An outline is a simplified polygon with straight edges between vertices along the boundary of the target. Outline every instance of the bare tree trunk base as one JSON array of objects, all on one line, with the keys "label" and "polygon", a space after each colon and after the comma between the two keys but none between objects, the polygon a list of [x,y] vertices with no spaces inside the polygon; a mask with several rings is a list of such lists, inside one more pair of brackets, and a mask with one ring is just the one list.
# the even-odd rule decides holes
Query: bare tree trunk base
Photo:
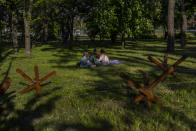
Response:
[{"label": "bare tree trunk base", "polygon": [[31,52],[30,51],[26,51],[26,56],[31,56]]},{"label": "bare tree trunk base", "polygon": [[174,14],[175,4],[175,0],[169,0],[168,7],[168,40],[167,51],[170,52],[174,52],[174,47],[175,49],[174,45],[175,41],[174,37],[175,39],[174,24]]}]

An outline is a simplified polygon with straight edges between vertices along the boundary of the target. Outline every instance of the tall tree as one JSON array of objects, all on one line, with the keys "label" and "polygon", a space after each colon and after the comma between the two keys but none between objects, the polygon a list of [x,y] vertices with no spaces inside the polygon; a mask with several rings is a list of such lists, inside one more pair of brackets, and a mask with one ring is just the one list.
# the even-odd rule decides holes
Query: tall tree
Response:
[{"label": "tall tree", "polygon": [[48,40],[48,22],[49,24],[48,15],[48,2],[47,1],[43,1],[41,12],[41,14],[43,21],[43,31],[44,41],[47,42]]},{"label": "tall tree", "polygon": [[163,25],[164,35],[164,40],[166,40],[168,36],[168,28],[167,24],[168,20],[168,14],[167,16],[168,12],[168,2],[170,1],[166,0],[160,0],[161,8],[160,7],[161,10],[160,15],[160,19],[159,23],[162,27]]},{"label": "tall tree", "polygon": [[186,45],[186,37],[187,23],[187,17],[186,17],[185,4],[184,6],[185,2],[184,0],[181,0],[181,9],[182,17],[181,32],[181,47],[185,47]]},{"label": "tall tree", "polygon": [[16,12],[14,11],[12,11],[12,18],[11,22],[12,20],[11,24],[12,22],[11,28],[12,26],[12,41],[15,54],[16,53],[18,52],[18,46],[17,33],[17,29],[16,25],[17,23],[17,19]]},{"label": "tall tree", "polygon": [[121,29],[121,37],[122,49],[126,48],[125,47],[125,37],[127,26],[127,18],[126,20],[127,16],[127,11],[128,13],[127,9],[128,10],[127,4],[127,0],[124,0],[123,2],[122,11],[122,15],[121,22],[122,20]]},{"label": "tall tree", "polygon": [[12,17],[10,18],[11,22],[11,38],[14,51],[16,54],[18,51],[18,46],[19,48],[18,44],[17,31],[17,22],[18,20],[17,15],[19,11],[18,10],[18,3],[21,1],[15,0],[9,0],[11,1],[6,1],[7,3],[6,2],[8,10],[8,12],[11,14],[8,16]]},{"label": "tall tree", "polygon": [[[67,1],[60,0],[59,3],[60,11],[59,9],[59,14],[62,16],[64,16],[63,21],[61,21],[61,28],[63,36],[63,40],[65,44],[67,44],[68,47],[71,48],[73,39],[73,29],[74,19],[76,15],[77,14],[79,1],[77,0],[65,0]],[[67,43],[68,37],[70,41],[70,43]]]},{"label": "tall tree", "polygon": [[0,43],[1,43],[3,39],[2,34],[3,29],[4,29],[7,24],[7,19],[6,21],[7,17],[7,10],[6,1],[4,0],[0,0]]},{"label": "tall tree", "polygon": [[25,42],[26,56],[30,56],[31,54],[31,42],[30,29],[31,15],[33,0],[24,0],[24,4],[23,15],[24,22],[25,36]]},{"label": "tall tree", "polygon": [[174,45],[175,41],[174,26],[174,14],[175,4],[175,0],[169,0],[168,7],[168,38],[167,51],[172,52],[174,52],[175,47]]},{"label": "tall tree", "polygon": [[3,10],[2,3],[0,3],[0,13],[1,11],[0,16],[0,44],[2,41],[2,36],[3,22]]}]

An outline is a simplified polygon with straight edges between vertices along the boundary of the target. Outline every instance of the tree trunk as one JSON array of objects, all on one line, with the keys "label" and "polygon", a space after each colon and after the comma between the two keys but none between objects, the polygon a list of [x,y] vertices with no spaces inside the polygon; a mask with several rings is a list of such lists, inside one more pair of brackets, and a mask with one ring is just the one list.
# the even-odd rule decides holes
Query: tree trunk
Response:
[{"label": "tree trunk", "polygon": [[16,13],[14,12],[12,12],[12,25],[11,23],[12,27],[12,41],[15,54],[16,53],[18,53],[18,46],[17,33],[16,23],[17,23]]},{"label": "tree trunk", "polygon": [[182,0],[181,3],[182,18],[181,32],[181,47],[185,47],[186,45],[186,37],[187,23],[187,19],[185,10],[184,1],[185,0]]},{"label": "tree trunk", "polygon": [[167,28],[168,27],[164,26],[164,40],[166,40],[168,36],[168,33]]},{"label": "tree trunk", "polygon": [[21,40],[24,44],[25,38],[25,36],[24,33],[25,35],[24,31],[25,31],[23,27],[21,36]]},{"label": "tree trunk", "polygon": [[122,49],[125,49],[125,32],[124,31],[122,32],[121,41],[122,45]]},{"label": "tree trunk", "polygon": [[73,26],[74,22],[73,24],[74,18],[73,13],[70,18],[70,40],[72,43],[73,39]]},{"label": "tree trunk", "polygon": [[70,23],[69,21],[70,26],[69,29],[70,43],[69,42],[68,48],[71,49],[73,45],[73,33],[74,19],[74,15],[72,10],[72,13],[70,17]]},{"label": "tree trunk", "polygon": [[127,11],[127,0],[124,0],[124,4],[122,10],[122,19],[121,17],[122,21],[122,29],[121,27],[122,33],[122,39],[121,37],[122,41],[121,39],[122,45],[122,49],[125,49],[125,35],[127,27],[126,21],[127,13],[128,9]]},{"label": "tree trunk", "polygon": [[0,44],[2,41],[2,30],[0,26]]},{"label": "tree trunk", "polygon": [[64,44],[64,38],[65,32],[64,25],[65,24],[61,23],[61,38]]},{"label": "tree trunk", "polygon": [[26,56],[30,56],[31,54],[31,46],[30,35],[30,31],[29,22],[26,17],[25,15],[24,17],[24,21],[25,35],[25,42]]},{"label": "tree trunk", "polygon": [[63,44],[66,45],[67,43],[68,37],[69,39],[69,28],[68,30],[69,27],[67,22],[66,25],[66,30],[64,24],[65,23],[61,23],[61,28],[62,36]]},{"label": "tree trunk", "polygon": [[99,35],[99,40],[102,41],[103,39],[101,32]]},{"label": "tree trunk", "polygon": [[31,54],[31,45],[30,30],[30,24],[31,16],[32,4],[32,0],[29,0],[29,9],[27,9],[26,0],[24,2],[24,9],[23,14],[24,22],[25,36],[25,42],[26,56],[30,56]]},{"label": "tree trunk", "polygon": [[114,43],[116,42],[117,33],[115,32],[111,32],[110,35],[111,33],[110,38],[113,44]]},{"label": "tree trunk", "polygon": [[12,14],[9,15],[9,19],[8,26],[9,30],[8,33],[9,31],[8,40],[11,45],[12,43]]},{"label": "tree trunk", "polygon": [[44,42],[47,42],[48,40],[48,14],[47,16],[48,12],[47,14],[48,6],[48,2],[44,1],[44,6],[43,11],[44,15],[43,13],[44,23]]},{"label": "tree trunk", "polygon": [[50,26],[48,25],[48,29],[49,29],[49,26],[50,28],[50,30],[48,30],[48,36],[48,40],[51,39],[56,39],[55,31],[54,22],[50,23]]},{"label": "tree trunk", "polygon": [[48,40],[48,23],[44,23],[44,41],[47,42]]},{"label": "tree trunk", "polygon": [[175,43],[174,36],[175,38],[174,33],[174,12],[175,4],[175,0],[169,0],[168,7],[168,40],[167,51],[170,52],[174,52],[174,41]]},{"label": "tree trunk", "polygon": [[[72,44],[73,38],[73,34],[71,34],[71,29],[72,31],[71,27],[71,19],[69,16],[66,23],[66,27],[64,37],[64,42],[68,48],[70,47],[70,43],[67,43],[68,38]],[[72,33],[73,33],[74,32],[72,32]]]}]

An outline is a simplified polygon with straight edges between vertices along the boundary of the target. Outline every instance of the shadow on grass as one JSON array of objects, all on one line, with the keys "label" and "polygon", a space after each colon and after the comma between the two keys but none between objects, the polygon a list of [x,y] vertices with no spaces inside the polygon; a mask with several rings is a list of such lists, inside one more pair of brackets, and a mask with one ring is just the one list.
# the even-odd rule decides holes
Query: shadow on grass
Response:
[{"label": "shadow on grass", "polygon": [[[166,42],[164,41],[158,41],[154,40],[149,42],[151,42],[149,46],[149,44],[147,40],[143,41],[139,40],[141,41],[136,42],[130,41],[131,42],[127,42],[127,49],[136,50],[140,50],[140,51],[142,50],[152,52],[165,53],[169,53],[166,50]],[[170,53],[168,54],[172,54],[180,56],[184,55],[194,58],[196,58],[196,52],[195,54],[196,50],[196,42],[187,42],[187,45],[191,45],[190,46],[183,48],[182,48],[178,46],[177,45],[176,50],[174,53]],[[158,42],[159,44],[156,43]]]},{"label": "shadow on grass", "polygon": [[[11,93],[3,94],[3,96],[1,96],[0,101],[0,106],[3,105],[3,107],[5,103],[9,103],[10,106],[6,108],[13,108],[13,104],[11,103],[11,99],[12,99],[16,96],[10,96],[14,93],[16,92],[9,92]],[[4,74],[2,75],[5,75],[0,85],[0,88],[2,88],[1,85],[2,87],[3,83],[7,78],[9,74],[12,64],[12,59],[9,64],[8,68]],[[4,106],[2,109],[4,110]],[[0,113],[1,115],[1,111]]]},{"label": "shadow on grass", "polygon": [[3,42],[1,43],[0,44],[1,48],[0,49],[0,63],[2,63],[9,55],[13,53],[12,47],[11,46],[9,42],[7,43],[8,42]]},{"label": "shadow on grass", "polygon": [[192,76],[196,76],[196,69],[184,67],[185,66],[180,66],[176,68],[176,72],[178,72],[180,74],[186,74]]},{"label": "shadow on grass", "polygon": [[[126,103],[124,106],[125,110],[126,108],[126,112],[125,115],[120,119],[123,119],[126,124],[131,125],[135,123],[138,119],[140,120],[138,124],[142,123],[141,122],[145,124],[145,126],[139,128],[143,128],[147,129],[147,124],[151,123],[152,125],[153,126],[149,129],[152,129],[152,127],[156,129],[160,127],[164,127],[165,130],[187,130],[194,130],[196,127],[196,122],[195,120],[188,117],[184,112],[173,109],[173,108],[162,105],[152,105],[151,109],[149,110],[145,105],[144,107],[144,103],[141,102],[141,103],[137,105],[133,105],[132,103]],[[183,126],[179,124],[187,125],[185,126],[187,127],[182,128]],[[158,125],[155,124],[157,123]],[[133,119],[134,118],[136,119]]]},{"label": "shadow on grass", "polygon": [[[85,101],[89,101],[90,100],[98,102],[102,102],[105,100],[114,100],[120,102],[118,103],[122,103],[123,100],[124,102],[120,105],[125,109],[125,113],[121,117],[121,119],[125,121],[123,122],[127,125],[134,124],[135,122],[135,117],[139,118],[142,122],[143,123],[147,123],[153,119],[160,124],[161,124],[166,128],[172,127],[170,128],[173,129],[178,129],[182,128],[176,123],[179,122],[179,121],[184,124],[188,126],[190,129],[194,129],[196,121],[195,120],[190,118],[183,112],[181,112],[177,110],[175,110],[171,107],[159,106],[161,105],[154,104],[150,110],[147,109],[144,102],[141,102],[137,105],[136,105],[132,103],[138,94],[138,91],[129,87],[122,85],[123,81],[121,78],[117,79],[114,79],[114,76],[118,76],[120,72],[128,72],[124,69],[118,68],[116,68],[116,72],[113,67],[113,69],[109,69],[106,67],[108,69],[102,70],[91,70],[97,73],[87,74],[92,76],[93,78],[92,74],[98,76],[102,79],[98,81],[93,81],[93,83],[91,86],[94,88],[86,90],[87,95],[81,95],[80,98],[81,99]],[[142,72],[141,75],[133,74],[132,77],[135,81],[139,82],[139,77],[140,79],[140,83],[144,83],[143,82],[143,78],[141,82],[141,80]],[[161,112],[164,114],[169,114],[169,115],[175,122],[171,121],[163,115],[157,115]],[[155,80],[155,78],[150,77],[150,79]],[[126,90],[121,90],[123,88]],[[157,109],[158,107],[158,111],[156,111]]]},{"label": "shadow on grass", "polygon": [[[2,112],[0,112],[0,116],[1,114],[0,118],[0,122],[3,123],[6,121],[1,118],[4,117],[4,118],[8,116],[9,110],[10,109],[14,109],[14,103],[11,101],[16,97],[15,93],[17,92],[14,91],[10,91],[12,92],[6,93],[2,96],[0,98],[0,105],[2,109]],[[1,125],[0,128],[1,130]]]},{"label": "shadow on grass", "polygon": [[[84,102],[89,100],[99,102],[105,100],[105,99],[116,100],[120,102],[125,101],[123,106],[126,110],[125,113],[121,117],[128,126],[130,123],[134,123],[135,119],[133,118],[136,116],[138,117],[145,123],[152,120],[152,118],[156,118],[159,123],[163,123],[166,127],[170,127],[174,128],[178,126],[176,122],[169,121],[168,119],[163,116],[158,116],[157,114],[163,113],[165,114],[169,113],[174,120],[177,116],[179,120],[187,125],[193,130],[195,122],[194,119],[190,119],[184,112],[180,112],[169,107],[159,106],[158,107],[160,111],[155,113],[157,116],[151,116],[151,114],[155,110],[156,106],[150,111],[146,110],[144,103],[141,103],[137,105],[134,105],[131,103],[135,98],[137,94],[137,91],[129,89],[121,90],[121,88],[128,88],[127,86],[123,86],[122,83],[123,83],[119,75],[120,72],[128,72],[127,69],[116,66],[113,67],[95,67],[98,69],[92,69],[94,68],[89,69],[90,73],[85,75],[93,77],[99,77],[100,80],[93,81],[91,86],[92,88],[85,91],[88,95],[81,95],[78,92],[79,99],[84,100]],[[152,67],[152,63],[151,63],[146,59],[135,57],[131,57],[127,55],[128,51],[126,52],[119,50],[118,53],[120,54],[119,57],[111,57],[117,59],[129,62],[123,64],[131,65],[132,68],[135,68],[139,66],[144,64]],[[68,65],[68,66],[63,64],[70,61],[76,60],[76,56],[70,52],[64,52],[59,55],[54,55],[60,59],[57,60],[49,61],[49,63],[56,63],[58,68],[73,69],[76,67]],[[151,52],[166,53],[164,47],[163,49],[163,44],[155,46],[153,45],[148,46],[144,44],[140,45],[136,45],[138,44],[133,42],[129,44],[127,49],[136,50],[143,50]],[[86,130],[93,129],[80,123],[76,123],[66,124],[61,123],[57,126],[60,127],[78,129],[80,128]],[[184,72],[181,70],[185,67],[179,67],[178,71],[181,73],[186,73],[193,76],[195,74],[192,72]],[[180,55],[186,54],[186,50],[185,52],[176,51],[175,55]],[[87,40],[81,45],[88,45],[89,41]],[[54,50],[58,49],[54,47],[47,50],[42,51]],[[189,55],[195,57],[192,51]],[[106,120],[106,127],[110,127]],[[157,69],[150,71],[156,73]],[[133,77],[139,77],[141,76],[133,75]],[[75,50],[77,54],[77,52],[83,50]],[[153,81],[156,77],[158,76],[153,76]],[[100,45],[95,47],[101,47],[101,43]],[[86,47],[94,47],[93,45]],[[111,53],[111,55],[115,55],[115,53]],[[153,56],[158,56],[157,54]],[[100,127],[96,129],[101,129]],[[158,70],[159,71],[162,73],[162,71]],[[102,126],[105,127],[101,123]],[[97,44],[99,43],[94,42]],[[134,51],[131,52],[134,53]],[[131,116],[132,113],[132,118]]]},{"label": "shadow on grass", "polygon": [[[26,104],[25,104],[23,109],[15,109],[16,105],[14,104],[13,100],[15,97],[15,92],[11,92],[6,94],[1,100],[3,99],[6,104],[6,114],[2,115],[1,114],[0,121],[1,125],[0,126],[0,130],[18,130],[27,131],[42,130],[46,130],[49,128],[60,131],[69,130],[80,130],[89,131],[93,130],[97,131],[102,130],[109,131],[113,129],[113,126],[106,120],[96,117],[97,118],[92,117],[92,122],[96,124],[92,125],[86,125],[82,123],[76,122],[69,122],[71,121],[66,122],[49,120],[42,121],[40,124],[38,120],[46,115],[52,114],[52,113],[55,108],[55,102],[62,98],[59,96],[48,97],[48,96],[51,92],[55,92],[61,88],[56,87],[56,88],[41,93],[41,95],[36,97],[37,96],[30,98]],[[46,97],[47,99],[48,100],[43,101]],[[36,122],[37,124],[34,123]]]},{"label": "shadow on grass", "polygon": [[8,66],[8,67],[7,71],[2,74],[3,76],[4,74],[4,77],[0,85],[2,85],[5,80],[5,78],[6,80],[9,75],[10,70],[12,66],[13,60],[15,59],[12,58]]},{"label": "shadow on grass", "polygon": [[11,50],[7,52],[2,56],[0,53],[0,63],[2,63],[9,55],[13,53],[13,51]]},{"label": "shadow on grass", "polygon": [[43,126],[38,129],[39,130],[43,130],[47,128],[48,126],[59,131],[71,130],[86,131],[110,131],[114,128],[113,127],[107,120],[95,118],[91,118],[94,124],[95,122],[96,124],[97,125],[89,126],[91,125],[87,125],[80,123],[74,123],[68,122],[66,123],[53,121],[44,123],[44,124],[40,126]]},{"label": "shadow on grass", "polygon": [[[60,58],[61,59],[48,61],[51,63],[58,63],[60,68],[63,68],[62,64],[67,62],[74,61],[79,61],[79,60],[81,56],[78,56],[77,53],[81,54],[82,56],[82,51],[83,53],[84,49],[95,48],[103,48],[107,50],[107,49],[118,49],[120,50],[115,50],[115,52],[111,51],[108,51],[109,56],[111,56],[111,59],[118,59],[124,61],[131,62],[129,63],[134,63],[149,64],[149,66],[153,65],[148,63],[151,63],[147,60],[147,56],[149,56],[150,55],[156,57],[163,57],[161,56],[156,54],[156,56],[154,53],[158,52],[159,53],[163,53],[163,56],[166,52],[166,46],[164,42],[160,40],[154,40],[149,42],[153,42],[149,44],[148,42],[150,41],[137,41],[139,42],[132,41],[128,41],[126,50],[122,50],[121,51],[120,46],[116,48],[116,45],[112,45],[109,40],[101,41],[97,41],[97,40],[93,42],[89,40],[81,40],[79,45],[75,45],[73,46],[73,50],[67,50],[61,45],[54,43],[49,43],[50,47],[42,49],[42,51],[53,51],[62,52],[59,54],[57,53],[53,55]],[[180,49],[178,46],[176,52],[172,53],[173,54],[178,56],[187,55],[187,56],[195,58],[195,52],[191,50],[196,50],[195,47],[191,48],[192,47],[188,47],[184,49]],[[135,54],[137,50],[142,51],[148,51],[143,55],[146,56],[146,59],[142,59],[138,57],[134,57],[134,58],[127,55],[127,53],[133,53]],[[159,44],[156,43],[159,42],[163,42]],[[171,57],[171,59],[175,59],[173,58]],[[152,53],[150,52],[153,52],[153,55]],[[149,55],[148,53],[149,51]]]},{"label": "shadow on grass", "polygon": [[[166,112],[170,114],[174,120],[180,121],[187,125],[188,125],[188,127],[192,130],[194,130],[196,127],[196,121],[193,119],[188,118],[186,114],[184,112],[175,110],[169,107],[163,106],[162,105],[161,110],[162,112]],[[176,126],[177,127],[178,127],[179,130],[179,125],[175,124],[174,123],[170,121],[169,124],[173,125],[174,130]],[[165,119],[165,123],[168,123],[167,119],[166,121]]]},{"label": "shadow on grass", "polygon": [[[0,122],[2,123],[0,127],[3,130],[20,130],[29,131],[34,130],[34,127],[33,122],[37,119],[42,117],[46,114],[51,113],[55,107],[55,102],[62,97],[58,96],[55,96],[47,99],[47,100],[35,107],[40,100],[44,97],[46,97],[52,92],[54,92],[58,90],[60,88],[55,88],[52,90],[47,91],[49,92],[41,93],[41,94],[38,98],[38,95],[36,98],[36,96],[30,99],[25,105],[24,109],[16,109],[15,107],[16,105],[12,102],[13,98],[9,103],[6,103],[9,108],[8,109],[8,113],[11,113],[9,114],[14,116],[10,117],[12,116],[9,116],[9,118],[4,117],[0,117]],[[8,93],[7,95],[9,95]],[[14,112],[14,115],[13,114]]]}]

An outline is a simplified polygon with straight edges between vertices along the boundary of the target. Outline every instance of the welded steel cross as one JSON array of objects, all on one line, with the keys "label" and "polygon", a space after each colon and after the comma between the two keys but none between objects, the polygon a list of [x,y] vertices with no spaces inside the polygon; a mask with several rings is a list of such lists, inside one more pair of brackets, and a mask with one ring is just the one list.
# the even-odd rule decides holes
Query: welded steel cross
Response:
[{"label": "welded steel cross", "polygon": [[10,86],[11,82],[11,78],[7,77],[2,83],[0,86],[0,96],[4,95],[6,91],[7,91]]},{"label": "welded steel cross", "polygon": [[[169,65],[168,64],[168,54],[166,54],[164,55],[164,59],[165,60],[161,61],[161,63],[157,60],[154,58],[150,56],[148,58],[150,61],[154,63],[164,71],[168,70]],[[176,64],[178,65],[174,65],[174,68],[181,63],[187,58],[187,56],[183,56],[177,61],[180,62]],[[176,73],[175,72],[171,73],[175,78],[178,78],[180,76]]]},{"label": "welded steel cross", "polygon": [[38,94],[39,96],[41,89],[41,88],[40,84],[45,81],[51,77],[56,74],[56,71],[54,71],[50,73],[43,77],[44,78],[39,79],[39,75],[38,66],[34,66],[35,77],[36,78],[32,79],[21,70],[20,69],[16,69],[17,74],[18,73],[28,81],[32,84],[28,86],[28,87],[21,91],[19,92],[22,94],[27,92],[34,88],[36,89],[37,96]]},{"label": "welded steel cross", "polygon": [[135,98],[134,102],[135,104],[141,101],[142,100],[144,100],[148,107],[150,108],[151,106],[151,101],[153,101],[157,103],[162,104],[161,100],[155,95],[152,93],[152,89],[161,82],[165,80],[168,75],[174,72],[174,68],[181,63],[184,58],[183,56],[181,59],[180,59],[165,71],[162,73],[160,77],[159,77],[154,81],[150,84],[148,84],[148,76],[146,73],[144,81],[144,86],[141,86],[141,85],[137,83],[127,75],[123,73],[120,73],[120,77],[126,81],[129,85],[133,86],[139,90],[140,94],[139,96]]},{"label": "welded steel cross", "polygon": [[163,72],[161,76],[154,81],[149,85],[147,87],[144,83],[144,86],[142,86],[136,82],[127,75],[121,72],[120,75],[120,77],[124,80],[131,86],[133,86],[139,90],[140,95],[136,97],[133,103],[135,104],[141,101],[142,99],[146,103],[149,108],[151,107],[151,101],[153,101],[157,103],[162,104],[162,102],[157,96],[152,93],[152,89],[159,83],[165,79],[168,75],[174,71],[174,67],[172,65],[167,71]]}]

